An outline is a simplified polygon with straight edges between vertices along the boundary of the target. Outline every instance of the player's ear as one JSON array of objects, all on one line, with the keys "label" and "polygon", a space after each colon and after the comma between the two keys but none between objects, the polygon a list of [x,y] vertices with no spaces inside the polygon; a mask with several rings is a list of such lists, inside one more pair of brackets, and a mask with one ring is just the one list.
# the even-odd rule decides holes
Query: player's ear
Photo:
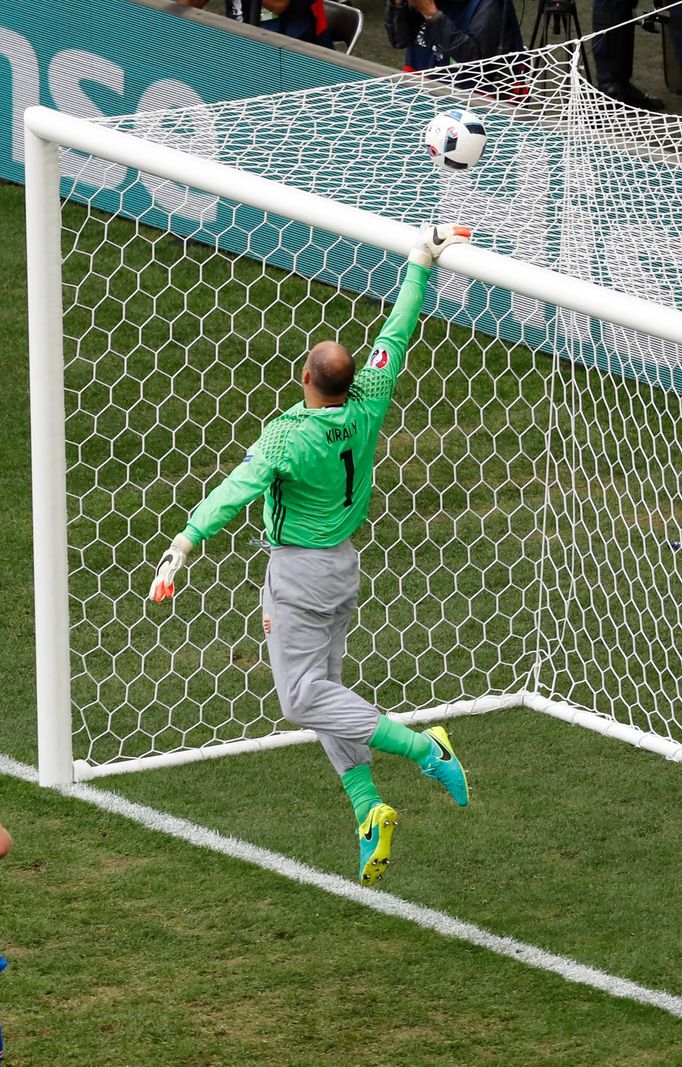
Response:
[{"label": "player's ear", "polygon": [[303,368],[301,379],[301,384],[305,386],[309,385],[311,381],[312,376],[308,366],[307,360]]}]

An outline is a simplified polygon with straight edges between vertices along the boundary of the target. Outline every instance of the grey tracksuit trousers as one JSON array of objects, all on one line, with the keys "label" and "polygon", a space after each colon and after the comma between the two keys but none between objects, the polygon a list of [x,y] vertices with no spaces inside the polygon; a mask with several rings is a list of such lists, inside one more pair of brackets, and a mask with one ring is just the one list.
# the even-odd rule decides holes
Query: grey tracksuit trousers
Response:
[{"label": "grey tracksuit trousers", "polygon": [[263,618],[272,670],[283,714],[288,721],[315,731],[333,766],[339,775],[358,765],[371,762],[371,754],[367,744],[376,727],[379,713],[373,706],[341,683],[341,670],[348,626],[356,607],[359,579],[357,551],[347,539],[337,546],[327,549],[310,549],[294,546],[272,547],[263,591]]}]

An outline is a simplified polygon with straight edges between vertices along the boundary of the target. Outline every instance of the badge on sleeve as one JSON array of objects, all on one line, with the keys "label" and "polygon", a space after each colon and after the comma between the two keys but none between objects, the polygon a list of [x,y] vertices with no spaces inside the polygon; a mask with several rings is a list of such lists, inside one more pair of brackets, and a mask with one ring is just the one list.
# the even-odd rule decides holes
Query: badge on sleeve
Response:
[{"label": "badge on sleeve", "polygon": [[385,350],[379,349],[375,349],[370,356],[368,360],[368,366],[378,369],[384,369],[387,365],[389,361],[389,353]]}]

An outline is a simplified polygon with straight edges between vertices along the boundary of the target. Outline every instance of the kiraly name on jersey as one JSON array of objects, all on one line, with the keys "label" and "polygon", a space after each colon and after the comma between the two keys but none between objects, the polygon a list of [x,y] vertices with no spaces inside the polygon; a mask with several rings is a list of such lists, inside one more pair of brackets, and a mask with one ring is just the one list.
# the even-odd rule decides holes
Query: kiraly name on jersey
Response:
[{"label": "kiraly name on jersey", "polygon": [[357,429],[356,420],[353,420],[348,427],[344,427],[343,429],[337,427],[331,429],[326,432],[326,437],[327,443],[331,444],[340,441],[349,439],[357,434]]}]

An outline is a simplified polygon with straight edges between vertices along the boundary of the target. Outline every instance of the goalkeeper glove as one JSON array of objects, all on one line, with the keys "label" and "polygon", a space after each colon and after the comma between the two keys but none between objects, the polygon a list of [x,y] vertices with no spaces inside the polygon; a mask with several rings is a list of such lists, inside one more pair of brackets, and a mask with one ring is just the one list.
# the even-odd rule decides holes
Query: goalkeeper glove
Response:
[{"label": "goalkeeper glove", "polygon": [[446,247],[456,243],[467,243],[471,237],[471,232],[468,228],[450,223],[437,225],[429,223],[422,223],[418,237],[408,257],[409,261],[416,263],[426,268],[430,268]]},{"label": "goalkeeper glove", "polygon": [[192,542],[182,534],[178,534],[164,553],[156,569],[156,575],[151,585],[149,593],[149,600],[159,602],[174,595],[174,579],[180,568],[185,564],[187,556],[193,547]]}]

